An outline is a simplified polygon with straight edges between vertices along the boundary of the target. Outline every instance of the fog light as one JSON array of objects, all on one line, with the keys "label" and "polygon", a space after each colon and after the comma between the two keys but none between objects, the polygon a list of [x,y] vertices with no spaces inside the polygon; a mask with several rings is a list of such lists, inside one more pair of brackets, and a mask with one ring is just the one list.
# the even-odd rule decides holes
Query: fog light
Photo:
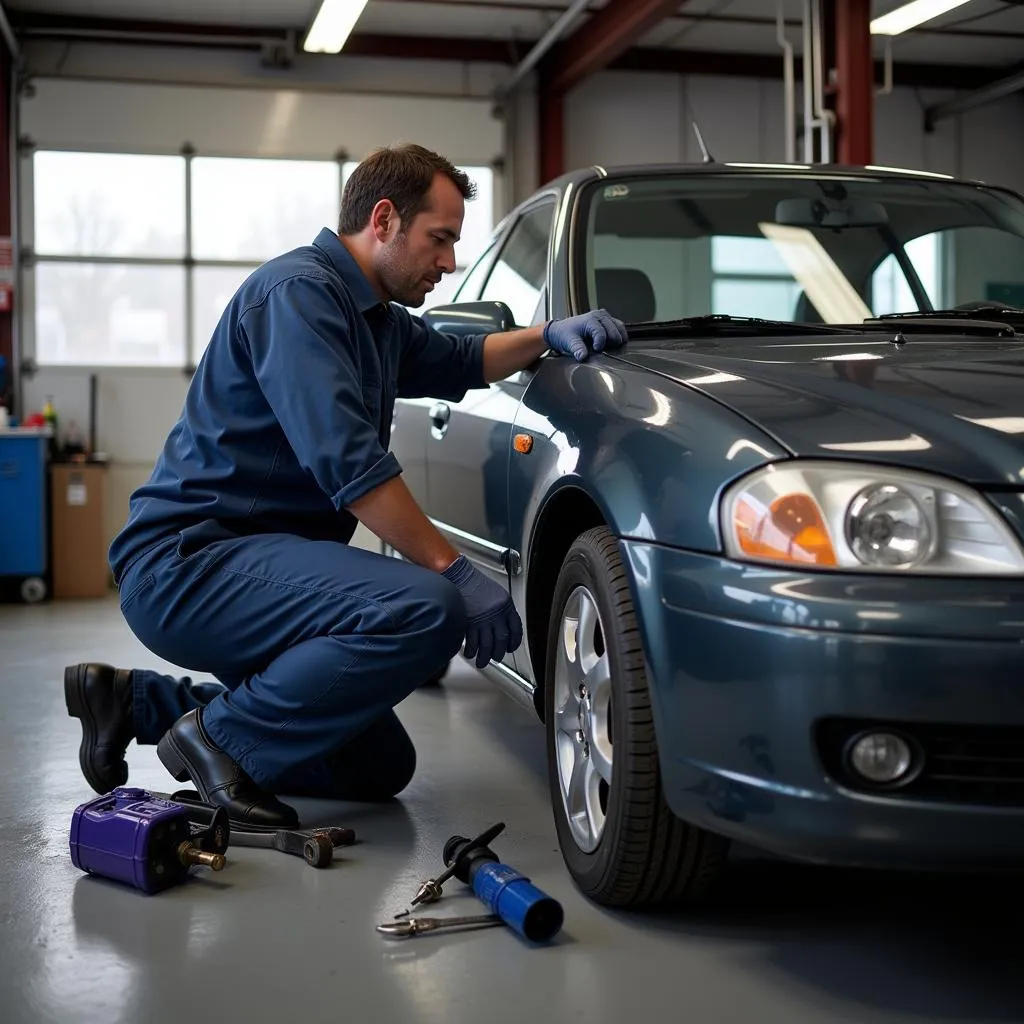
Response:
[{"label": "fog light", "polygon": [[912,766],[913,757],[910,747],[907,742],[898,736],[890,733],[877,732],[864,735],[853,744],[849,756],[850,763],[855,772],[867,781],[878,784],[890,784],[898,781],[907,776]]}]

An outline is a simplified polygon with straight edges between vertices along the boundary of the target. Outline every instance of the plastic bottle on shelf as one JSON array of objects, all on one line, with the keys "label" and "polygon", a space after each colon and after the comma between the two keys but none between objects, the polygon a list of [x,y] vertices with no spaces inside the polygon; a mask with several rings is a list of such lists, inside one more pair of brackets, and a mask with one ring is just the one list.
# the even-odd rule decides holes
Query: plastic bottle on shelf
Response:
[{"label": "plastic bottle on shelf", "polygon": [[49,449],[52,458],[59,453],[58,430],[58,417],[52,400],[52,396],[47,396],[42,412],[44,423],[51,431],[51,436],[49,439]]}]

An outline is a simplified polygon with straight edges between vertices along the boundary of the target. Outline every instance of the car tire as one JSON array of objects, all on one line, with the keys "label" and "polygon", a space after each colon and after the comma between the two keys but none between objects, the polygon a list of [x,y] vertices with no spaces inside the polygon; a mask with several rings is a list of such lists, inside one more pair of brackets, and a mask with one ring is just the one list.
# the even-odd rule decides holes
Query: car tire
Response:
[{"label": "car tire", "polygon": [[579,535],[565,558],[555,588],[547,642],[545,702],[549,787],[558,840],[566,866],[577,887],[594,902],[611,907],[641,907],[693,904],[707,895],[726,860],[729,840],[677,819],[664,799],[645,661],[627,576],[614,535],[603,526]]}]

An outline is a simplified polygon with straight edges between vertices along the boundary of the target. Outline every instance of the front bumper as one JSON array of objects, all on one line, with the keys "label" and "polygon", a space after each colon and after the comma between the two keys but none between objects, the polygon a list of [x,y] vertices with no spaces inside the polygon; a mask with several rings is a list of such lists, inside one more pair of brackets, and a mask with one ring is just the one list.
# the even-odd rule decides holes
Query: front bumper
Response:
[{"label": "front bumper", "polygon": [[[810,574],[754,567],[641,542],[624,541],[621,548],[629,568],[646,653],[666,799],[678,817],[766,850],[815,862],[878,867],[954,868],[1024,866],[1024,581]],[[840,737],[864,723],[897,724],[920,741],[926,768],[905,791],[864,792],[842,774]]]}]

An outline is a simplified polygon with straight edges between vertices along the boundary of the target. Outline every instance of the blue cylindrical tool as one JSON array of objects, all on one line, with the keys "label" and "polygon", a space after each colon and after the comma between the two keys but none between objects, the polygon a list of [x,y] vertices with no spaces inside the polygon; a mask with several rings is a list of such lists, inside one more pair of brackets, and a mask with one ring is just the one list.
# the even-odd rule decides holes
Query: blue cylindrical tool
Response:
[{"label": "blue cylindrical tool", "polygon": [[443,855],[445,863],[459,880],[471,886],[477,897],[515,931],[530,941],[542,942],[551,939],[561,928],[564,917],[562,905],[532,884],[529,878],[510,866],[500,862],[496,854],[487,846],[461,836],[452,836],[445,845]]}]

